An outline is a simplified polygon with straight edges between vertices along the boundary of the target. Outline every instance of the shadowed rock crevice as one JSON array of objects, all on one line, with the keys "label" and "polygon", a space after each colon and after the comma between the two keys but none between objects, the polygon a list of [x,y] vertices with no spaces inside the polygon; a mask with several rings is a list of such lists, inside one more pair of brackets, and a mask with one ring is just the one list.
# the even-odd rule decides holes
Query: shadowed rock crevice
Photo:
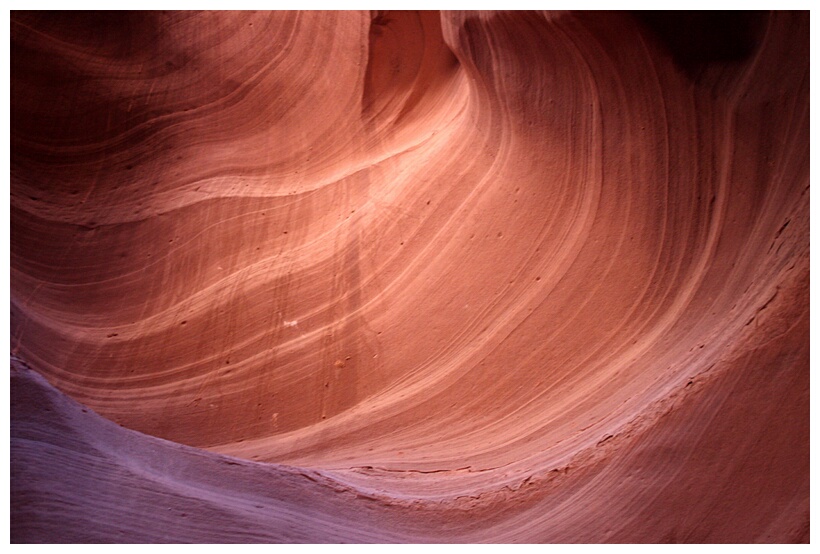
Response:
[{"label": "shadowed rock crevice", "polygon": [[457,68],[458,62],[443,40],[439,13],[434,11],[413,12],[401,11],[382,11],[372,14],[368,36],[368,55],[362,103],[362,116],[375,122],[392,120],[396,124],[424,103],[425,98],[435,98],[436,92]]},{"label": "shadowed rock crevice", "polygon": [[761,44],[768,23],[769,13],[759,11],[716,11],[636,11],[635,16],[668,48],[676,63],[693,76],[706,65],[716,63],[740,63],[752,57]]}]

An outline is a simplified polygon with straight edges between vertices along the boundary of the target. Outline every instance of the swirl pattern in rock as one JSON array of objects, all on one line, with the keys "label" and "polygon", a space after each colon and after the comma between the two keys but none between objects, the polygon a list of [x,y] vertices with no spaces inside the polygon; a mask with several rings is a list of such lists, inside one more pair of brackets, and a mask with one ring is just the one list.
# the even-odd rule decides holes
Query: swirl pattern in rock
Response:
[{"label": "swirl pattern in rock", "polygon": [[11,197],[12,541],[101,541],[808,542],[809,526],[809,13],[732,14],[316,12],[11,14]]}]

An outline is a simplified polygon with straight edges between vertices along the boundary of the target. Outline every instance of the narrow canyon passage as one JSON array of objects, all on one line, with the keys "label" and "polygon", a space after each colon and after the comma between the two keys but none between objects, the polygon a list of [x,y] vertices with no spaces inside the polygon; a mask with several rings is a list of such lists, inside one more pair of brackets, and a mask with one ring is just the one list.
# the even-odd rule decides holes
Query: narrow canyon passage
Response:
[{"label": "narrow canyon passage", "polygon": [[339,12],[11,12],[11,540],[24,542],[809,542],[809,12],[733,13]]}]

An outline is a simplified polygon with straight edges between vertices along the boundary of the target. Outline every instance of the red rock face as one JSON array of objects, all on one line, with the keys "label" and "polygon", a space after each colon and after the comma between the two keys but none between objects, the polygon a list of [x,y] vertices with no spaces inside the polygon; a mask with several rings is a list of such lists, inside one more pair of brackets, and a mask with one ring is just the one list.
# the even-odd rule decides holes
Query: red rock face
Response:
[{"label": "red rock face", "polygon": [[215,13],[14,13],[11,17],[11,340],[12,362],[11,529],[12,541],[386,542],[809,542],[809,12],[760,14],[223,12]]}]

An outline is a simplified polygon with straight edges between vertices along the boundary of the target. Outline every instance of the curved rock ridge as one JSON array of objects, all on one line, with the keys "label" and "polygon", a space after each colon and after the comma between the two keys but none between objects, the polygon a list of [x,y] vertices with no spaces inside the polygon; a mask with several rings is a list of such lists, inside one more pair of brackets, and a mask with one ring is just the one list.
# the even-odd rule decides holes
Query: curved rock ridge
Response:
[{"label": "curved rock ridge", "polygon": [[809,542],[809,12],[737,13],[319,12],[11,13],[11,199],[12,541],[375,542]]}]

